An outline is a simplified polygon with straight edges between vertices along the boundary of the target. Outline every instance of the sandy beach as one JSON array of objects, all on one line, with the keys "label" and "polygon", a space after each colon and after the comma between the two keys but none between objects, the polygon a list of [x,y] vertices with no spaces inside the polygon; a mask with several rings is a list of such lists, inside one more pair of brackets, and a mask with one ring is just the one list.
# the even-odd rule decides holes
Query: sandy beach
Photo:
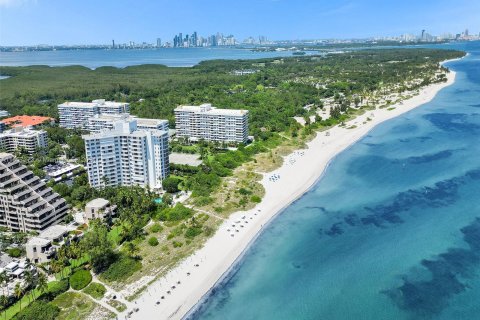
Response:
[{"label": "sandy beach", "polygon": [[[264,175],[262,183],[266,191],[264,199],[252,210],[235,213],[227,220],[222,225],[214,236],[208,240],[204,247],[185,260],[165,276],[149,286],[133,304],[140,309],[131,316],[132,319],[181,319],[198,303],[232,266],[271,219],[312,187],[321,176],[333,158],[365,135],[378,124],[398,116],[432,100],[441,89],[452,84],[455,79],[455,72],[451,71],[447,76],[448,82],[435,84],[420,90],[420,94],[391,107],[369,111],[347,123],[345,127],[335,127],[325,132],[321,132],[308,144],[308,148],[296,151],[285,157],[283,165],[278,169]],[[124,319],[130,309],[119,315],[119,319]]]}]

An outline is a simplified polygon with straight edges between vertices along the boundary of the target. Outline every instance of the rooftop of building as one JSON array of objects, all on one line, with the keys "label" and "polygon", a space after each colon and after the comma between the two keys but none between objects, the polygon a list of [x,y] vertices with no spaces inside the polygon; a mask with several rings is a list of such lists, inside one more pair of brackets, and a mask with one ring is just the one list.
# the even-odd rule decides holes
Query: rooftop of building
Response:
[{"label": "rooftop of building", "polygon": [[1,152],[0,153],[0,159],[6,158],[9,157],[14,157],[14,155],[9,153]]},{"label": "rooftop of building", "polygon": [[54,225],[49,227],[40,233],[38,237],[41,238],[51,240],[59,238],[61,236],[70,230],[68,227],[60,225]]},{"label": "rooftop of building", "polygon": [[212,105],[210,104],[203,104],[199,106],[185,105],[178,106],[175,110],[176,111],[184,111],[189,112],[204,113],[209,115],[232,116],[242,116],[248,114],[248,110],[232,109],[223,109],[212,107]]},{"label": "rooftop of building", "polygon": [[127,113],[122,113],[124,114],[98,114],[92,117],[91,119],[102,121],[119,121],[123,120],[127,121],[136,120],[137,124],[148,125],[159,125],[157,124],[168,122],[168,120],[161,119],[157,119],[141,118],[133,116]]},{"label": "rooftop of building", "polygon": [[37,116],[31,116],[23,115],[21,116],[16,116],[8,118],[1,120],[1,122],[2,122],[13,127],[29,127],[39,125],[46,122],[54,121],[54,119],[49,117]]},{"label": "rooftop of building", "polygon": [[83,140],[87,140],[105,138],[122,136],[143,137],[147,136],[149,133],[156,136],[160,136],[167,135],[168,137],[168,132],[163,130],[159,130],[155,129],[153,130],[137,129],[136,124],[132,126],[132,122],[136,122],[135,118],[134,120],[120,121],[114,123],[114,129],[104,129],[100,130],[100,132],[82,136]]},{"label": "rooftop of building", "polygon": [[28,240],[27,245],[38,246],[43,246],[47,245],[51,243],[51,240],[49,240],[44,238],[38,237],[33,237]]},{"label": "rooftop of building", "polygon": [[125,102],[106,101],[103,99],[96,99],[98,100],[94,100],[91,102],[78,102],[68,101],[61,104],[59,106],[73,107],[80,108],[89,108],[97,106],[117,107],[129,104]]},{"label": "rooftop of building", "polygon": [[13,258],[6,254],[0,254],[0,268],[4,268],[6,266],[14,260]]},{"label": "rooftop of building", "polygon": [[109,203],[109,201],[105,199],[101,198],[97,198],[97,199],[92,200],[86,204],[86,207],[91,208],[101,208],[107,206]]},{"label": "rooftop of building", "polygon": [[50,164],[42,168],[49,176],[58,176],[79,168],[82,168],[82,166],[78,164],[68,163],[58,163],[54,164]]},{"label": "rooftop of building", "polygon": [[28,128],[22,127],[14,127],[13,129],[7,130],[2,133],[0,133],[0,137],[2,136],[6,136],[27,137],[34,137],[40,134],[46,134],[46,131],[42,130],[33,130],[27,127]]}]

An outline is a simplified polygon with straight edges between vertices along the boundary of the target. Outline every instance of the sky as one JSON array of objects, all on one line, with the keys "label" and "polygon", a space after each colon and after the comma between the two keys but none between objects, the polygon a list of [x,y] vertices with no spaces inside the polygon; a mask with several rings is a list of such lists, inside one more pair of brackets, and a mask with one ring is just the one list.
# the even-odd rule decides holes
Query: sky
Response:
[{"label": "sky", "polygon": [[0,45],[72,44],[110,44],[113,38],[117,44],[130,41],[155,43],[157,38],[161,38],[163,42],[172,40],[174,34],[181,32],[190,34],[195,30],[201,35],[206,36],[220,32],[226,35],[233,34],[239,41],[251,36],[256,37],[262,35],[273,40],[317,39],[338,38],[363,38],[377,36],[392,36],[407,33],[418,35],[423,28],[435,36],[446,32],[459,33],[468,28],[471,33],[480,34],[480,0],[259,0],[44,0],[0,0]]}]

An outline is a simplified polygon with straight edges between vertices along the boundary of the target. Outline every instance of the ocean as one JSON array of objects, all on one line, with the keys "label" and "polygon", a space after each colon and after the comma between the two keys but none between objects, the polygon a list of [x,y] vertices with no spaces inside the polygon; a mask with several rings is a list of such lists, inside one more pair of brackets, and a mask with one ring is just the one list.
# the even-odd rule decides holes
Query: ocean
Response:
[{"label": "ocean", "polygon": [[292,56],[292,51],[266,52],[255,52],[248,49],[230,48],[162,48],[158,49],[134,49],[130,50],[126,49],[106,50],[69,50],[47,51],[13,52],[0,52],[0,66],[19,66],[40,65],[57,66],[80,65],[93,69],[103,66],[125,67],[134,65],[149,64],[162,64],[168,66],[178,67],[193,66],[204,60],[223,59],[254,59]]},{"label": "ocean", "polygon": [[226,319],[326,319],[330,320],[423,319],[455,320],[480,318],[480,42],[444,46],[465,50],[470,54],[462,60],[450,62],[446,65],[457,72],[456,82],[438,93],[432,101],[401,116],[379,125],[365,137],[335,158],[322,177],[312,189],[277,216],[264,230],[239,261],[188,318],[205,320]]}]

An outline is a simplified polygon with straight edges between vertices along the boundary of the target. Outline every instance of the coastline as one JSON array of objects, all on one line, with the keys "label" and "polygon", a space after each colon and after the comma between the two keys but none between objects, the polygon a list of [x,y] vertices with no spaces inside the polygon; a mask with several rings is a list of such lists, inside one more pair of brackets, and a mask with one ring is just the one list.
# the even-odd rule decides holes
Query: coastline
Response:
[{"label": "coastline", "polygon": [[[134,302],[140,310],[132,315],[132,319],[150,318],[173,319],[181,319],[195,311],[197,303],[208,296],[214,286],[225,278],[262,231],[263,227],[272,221],[274,217],[312,188],[323,175],[334,158],[366,135],[378,124],[403,114],[432,100],[440,90],[454,83],[456,74],[451,69],[447,76],[447,83],[434,84],[420,90],[419,94],[389,108],[372,110],[346,123],[345,127],[336,126],[324,132],[319,132],[315,138],[307,144],[308,148],[295,151],[293,154],[286,156],[283,164],[280,168],[265,174],[261,182],[266,191],[264,199],[254,209],[234,213],[219,228],[213,237],[208,240],[204,246],[193,255],[182,262],[164,277],[154,282]],[[277,174],[280,178],[273,181],[269,178]],[[454,60],[449,60],[442,63],[443,65]],[[350,129],[346,127],[357,126]],[[119,316],[125,316],[126,312]]]}]

